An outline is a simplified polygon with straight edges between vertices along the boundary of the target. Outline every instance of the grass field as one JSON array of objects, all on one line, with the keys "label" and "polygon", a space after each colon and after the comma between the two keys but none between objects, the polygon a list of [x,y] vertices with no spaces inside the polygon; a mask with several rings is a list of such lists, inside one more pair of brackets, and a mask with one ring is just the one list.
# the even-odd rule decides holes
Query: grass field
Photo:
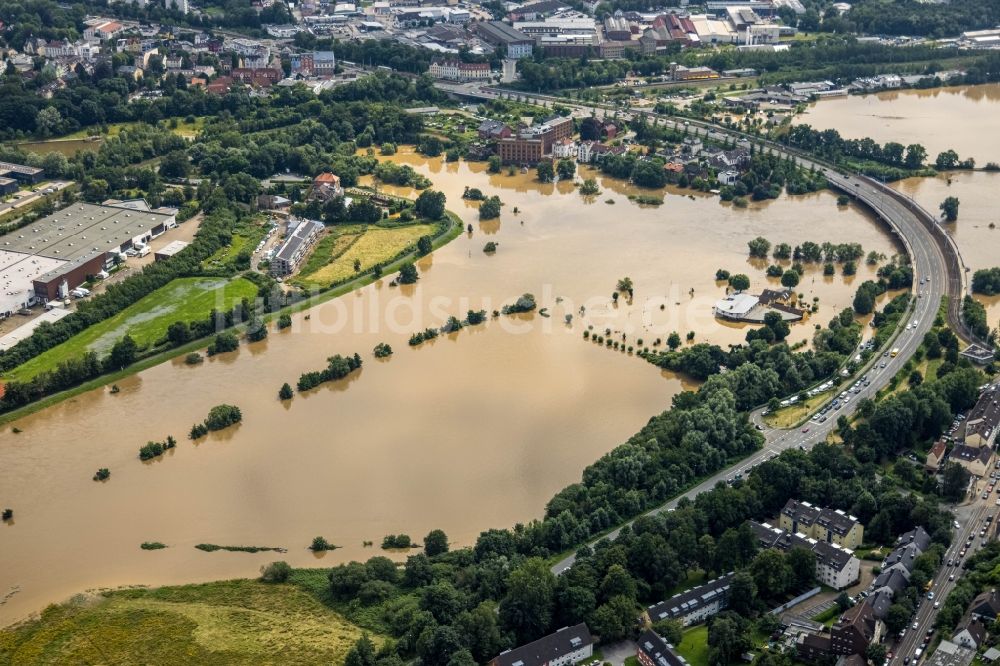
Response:
[{"label": "grass field", "polygon": [[676,647],[678,653],[692,666],[708,666],[709,649],[707,643],[708,633],[708,629],[707,625],[701,625],[694,628],[684,631],[682,640]]},{"label": "grass field", "polygon": [[245,250],[252,253],[258,244],[267,233],[267,226],[261,219],[256,219],[240,222],[234,231],[230,244],[222,247],[202,262],[202,266],[207,269],[213,269],[223,267],[232,262]]},{"label": "grass field", "polygon": [[231,307],[244,297],[253,298],[257,293],[257,286],[245,279],[239,278],[230,281],[224,278],[180,278],[146,296],[113,317],[91,326],[75,336],[12,370],[5,379],[24,381],[43,371],[54,369],[59,361],[79,356],[88,351],[94,351],[103,356],[126,332],[142,347],[153,343],[165,335],[168,326],[178,320],[188,322],[207,316],[213,308],[223,310]]},{"label": "grass field", "polygon": [[47,608],[38,619],[0,631],[0,663],[47,664],[294,664],[343,663],[346,653],[363,632],[303,589],[290,585],[271,585],[249,580],[236,580],[184,586],[114,591],[102,596],[81,596],[66,604]]},{"label": "grass field", "polygon": [[[348,241],[341,242],[324,239],[317,246],[296,282],[308,286],[325,286],[341,282],[369,269],[377,263],[385,263],[416,243],[417,239],[425,235],[433,236],[438,228],[432,224],[414,224],[406,226],[388,228],[376,227],[365,228],[352,226],[333,232],[338,236],[354,236]],[[354,260],[360,260],[360,271],[355,271]]]}]

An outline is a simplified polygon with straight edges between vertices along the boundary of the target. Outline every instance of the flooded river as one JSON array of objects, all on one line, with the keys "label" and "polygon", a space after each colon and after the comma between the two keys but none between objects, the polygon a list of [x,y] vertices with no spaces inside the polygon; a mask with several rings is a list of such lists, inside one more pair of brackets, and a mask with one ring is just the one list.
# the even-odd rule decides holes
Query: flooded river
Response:
[{"label": "flooded river", "polygon": [[1000,83],[971,86],[945,87],[926,90],[888,91],[870,95],[829,98],[810,105],[806,113],[796,116],[794,123],[806,123],[818,129],[837,129],[842,136],[857,139],[869,137],[881,143],[892,141],[904,144],[919,143],[927,149],[929,159],[932,163],[939,152],[954,149],[961,158],[974,157],[980,166],[989,161],[1000,162],[1000,134],[997,130],[997,115],[1000,111]]},{"label": "flooded river", "polygon": [[[628,354],[604,349],[581,338],[586,325],[623,331],[630,343],[694,329],[698,339],[724,344],[742,341],[746,329],[714,321],[710,305],[724,293],[713,277],[717,267],[749,274],[754,292],[767,285],[763,266],[748,262],[746,242],[757,235],[788,243],[853,241],[888,255],[895,252],[889,235],[854,208],[837,209],[833,193],[781,199],[741,210],[720,204],[716,197],[669,195],[661,208],[641,207],[627,200],[628,187],[599,177],[603,194],[587,202],[567,184],[539,186],[529,175],[488,175],[480,165],[451,164],[403,153],[394,157],[429,176],[472,230],[419,262],[419,284],[397,289],[383,281],[294,316],[292,328],[192,368],[177,359],[120,382],[121,392],[93,391],[25,418],[0,433],[0,503],[15,510],[13,524],[0,524],[0,598],[16,591],[0,609],[1,625],[88,588],[136,584],[161,584],[255,575],[262,564],[282,558],[297,566],[324,565],[374,555],[384,534],[405,532],[417,539],[439,527],[458,545],[471,544],[481,530],[539,517],[552,493],[578,479],[583,468],[629,436],[689,384]],[[496,309],[531,291],[552,316],[504,317],[412,349],[406,342],[412,332],[475,308]],[[854,278],[824,278],[817,269],[808,271],[800,286],[808,301],[818,295],[822,309],[814,320],[793,326],[793,340],[809,339],[814,326],[850,304],[855,289],[872,271],[863,264]],[[280,384],[325,365],[326,356],[357,351],[365,358],[364,368],[344,382],[328,384],[284,404],[275,399]],[[216,403],[236,403],[244,412],[244,423],[194,444],[185,438],[190,427]],[[506,204],[500,221],[479,222],[475,205],[459,199],[466,184],[500,196]],[[147,465],[136,458],[140,444],[169,435],[179,438],[179,447]],[[286,554],[204,553],[192,547],[199,543],[285,547]],[[616,280],[627,276],[635,282],[635,302],[611,305]],[[305,548],[317,534],[344,548],[316,557]],[[379,362],[370,355],[376,342],[389,342],[396,354]],[[111,480],[99,484],[90,478],[99,467],[111,468]],[[153,552],[138,548],[143,541],[161,541],[170,547]],[[489,239],[500,244],[494,256],[481,251]]]},{"label": "flooded river", "polygon": [[[1000,187],[1000,173],[958,171],[940,175],[936,178],[915,178],[907,179],[896,184],[897,189],[912,197],[929,211],[936,212],[941,202],[948,196],[956,196],[960,199],[959,218],[955,223],[944,226],[955,239],[964,263],[970,270],[969,280],[975,270],[1000,266],[1000,213],[996,205],[996,197]],[[977,299],[985,305],[991,329],[1000,326],[1000,296],[975,295]]]}]

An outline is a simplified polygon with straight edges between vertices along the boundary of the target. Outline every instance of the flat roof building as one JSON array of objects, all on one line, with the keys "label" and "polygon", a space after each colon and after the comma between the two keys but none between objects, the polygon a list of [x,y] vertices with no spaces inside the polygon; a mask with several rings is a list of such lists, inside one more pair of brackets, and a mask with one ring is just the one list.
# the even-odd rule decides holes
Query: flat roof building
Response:
[{"label": "flat roof building", "polygon": [[187,241],[176,240],[171,242],[159,250],[155,252],[154,257],[155,261],[161,261],[172,257],[190,245]]},{"label": "flat roof building", "polygon": [[136,244],[147,241],[176,224],[175,214],[130,208],[82,203],[75,203],[27,226],[0,237],[0,282],[3,286],[3,293],[0,297],[0,316],[37,302],[64,298],[69,291],[109,266],[115,257]]},{"label": "flat roof building", "polygon": [[33,167],[14,163],[0,162],[0,176],[10,178],[29,183],[37,183],[44,179],[44,170],[41,168]]}]

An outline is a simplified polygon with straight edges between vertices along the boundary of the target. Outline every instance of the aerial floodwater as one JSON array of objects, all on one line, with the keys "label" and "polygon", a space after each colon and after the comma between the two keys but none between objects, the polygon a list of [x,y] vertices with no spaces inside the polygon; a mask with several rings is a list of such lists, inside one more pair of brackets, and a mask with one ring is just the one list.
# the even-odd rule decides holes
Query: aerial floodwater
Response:
[{"label": "aerial floodwater", "polygon": [[[0,485],[17,518],[4,526],[0,562],[0,625],[87,589],[255,576],[262,564],[281,558],[295,566],[324,565],[372,556],[386,533],[407,533],[417,538],[439,527],[457,544],[471,544],[481,530],[538,518],[554,492],[578,479],[584,467],[629,437],[689,384],[628,353],[613,351],[582,339],[587,326],[648,345],[674,330],[722,345],[743,341],[746,326],[721,324],[712,317],[712,305],[725,291],[714,279],[716,268],[749,274],[754,293],[769,285],[765,264],[747,258],[747,242],[759,235],[776,242],[855,242],[888,256],[898,252],[888,233],[858,208],[838,206],[830,191],[735,208],[710,195],[667,193],[664,206],[644,208],[629,201],[627,185],[597,176],[602,193],[588,201],[568,184],[540,185],[530,174],[486,174],[484,164],[445,163],[404,152],[393,158],[428,176],[471,230],[418,262],[420,280],[415,286],[391,287],[389,278],[293,316],[293,327],[192,368],[178,358],[118,382],[120,393],[97,389],[19,420],[0,434]],[[861,261],[855,277],[823,276],[821,266],[808,267],[798,290],[810,305],[818,297],[819,313],[792,328],[791,341],[810,340],[815,328],[851,303],[856,286],[875,272]],[[546,313],[494,319],[414,348],[407,345],[411,333],[474,309],[497,310],[529,291]],[[357,352],[364,358],[363,370],[282,403],[277,398],[278,387],[326,364],[327,356]],[[191,444],[188,429],[218,403],[237,404],[245,416],[241,424]],[[460,199],[465,185],[502,197],[501,220],[479,222],[476,204]],[[171,434],[180,444],[152,463],[138,461],[138,447]],[[288,553],[201,552],[198,543],[286,548]],[[616,282],[627,275],[635,285],[634,300],[611,303]],[[306,548],[318,534],[342,548],[318,557]],[[386,360],[372,359],[372,348],[384,341],[396,352]],[[90,480],[102,466],[113,472],[106,484]],[[145,541],[164,542],[165,550],[140,550]],[[487,241],[499,243],[495,255],[482,252]]]},{"label": "aerial floodwater", "polygon": [[808,124],[817,129],[836,129],[844,138],[859,139],[868,137],[880,143],[892,141],[906,145],[916,143],[924,146],[932,163],[938,153],[951,149],[956,151],[962,159],[973,157],[981,167],[988,161],[1000,162],[1000,155],[995,149],[1000,140],[997,130],[997,115],[1000,110],[1000,83],[984,85],[945,87],[921,90],[888,91],[869,95],[855,95],[824,99],[809,106],[806,112],[795,117],[795,124]]}]

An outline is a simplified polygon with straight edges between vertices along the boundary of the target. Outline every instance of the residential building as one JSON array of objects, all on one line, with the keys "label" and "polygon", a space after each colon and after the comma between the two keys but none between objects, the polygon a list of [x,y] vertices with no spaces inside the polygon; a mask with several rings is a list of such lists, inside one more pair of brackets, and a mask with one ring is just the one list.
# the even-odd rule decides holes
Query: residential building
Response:
[{"label": "residential building", "polygon": [[970,605],[969,610],[971,618],[991,622],[997,619],[1000,614],[1000,596],[995,588],[979,594]]},{"label": "residential building", "polygon": [[846,548],[854,549],[860,546],[863,541],[864,528],[856,518],[842,511],[816,507],[808,503],[790,499],[783,508],[779,517],[779,527],[793,533],[801,533],[819,540],[839,545]]},{"label": "residential building", "polygon": [[339,176],[329,172],[325,172],[316,176],[313,180],[312,187],[308,196],[311,199],[318,199],[321,201],[326,201],[330,199],[343,194]]},{"label": "residential building", "polygon": [[972,474],[978,477],[982,477],[986,475],[992,467],[994,453],[993,449],[987,446],[979,447],[962,444],[955,447],[951,452],[950,459],[964,467]]},{"label": "residential building", "polygon": [[986,636],[986,628],[984,624],[977,619],[972,619],[971,615],[963,619],[956,632],[952,637],[952,642],[962,647],[968,648],[972,650],[977,650],[982,643]]},{"label": "residential building", "polygon": [[519,129],[514,136],[498,140],[498,152],[501,160],[507,163],[532,164],[537,163],[545,156],[551,154],[552,147],[556,141],[573,136],[573,122],[571,118],[559,116],[553,116],[538,124]]},{"label": "residential building", "polygon": [[483,40],[495,47],[502,47],[506,52],[508,58],[517,59],[531,57],[534,45],[534,39],[507,24],[500,21],[480,21],[475,24],[475,31]]},{"label": "residential building", "polygon": [[559,159],[575,157],[577,154],[577,149],[576,144],[571,138],[565,138],[558,141],[553,144],[552,153],[554,159]]},{"label": "residential building", "polygon": [[831,653],[843,655],[865,654],[868,645],[879,639],[885,626],[875,616],[869,603],[861,603],[845,611],[838,621],[831,628]]},{"label": "residential building", "polygon": [[641,666],[687,666],[687,661],[675,651],[672,646],[654,631],[646,630],[639,636],[637,643],[636,658]]},{"label": "residential building", "polygon": [[586,624],[582,623],[571,627],[564,627],[553,633],[525,645],[504,652],[489,662],[490,666],[566,666],[578,663],[593,656],[593,639]]},{"label": "residential building", "polygon": [[305,257],[310,247],[316,242],[325,226],[320,222],[311,220],[290,220],[288,235],[272,259],[270,266],[271,274],[277,276],[285,276],[294,272]]},{"label": "residential building", "polygon": [[836,545],[794,534],[767,524],[749,520],[749,525],[763,547],[787,551],[798,547],[812,552],[816,555],[815,574],[817,581],[836,589],[844,589],[857,581],[860,573],[860,562],[851,551]]},{"label": "residential building", "polygon": [[938,439],[932,446],[926,457],[925,464],[925,468],[930,471],[935,472],[939,470],[944,460],[947,450],[946,442],[942,439]]},{"label": "residential building", "polygon": [[1000,424],[1000,393],[995,384],[984,390],[976,404],[968,414],[965,424],[965,436],[964,441],[967,446],[986,447],[992,446],[996,439]]},{"label": "residential building", "polygon": [[668,619],[678,620],[685,626],[705,621],[727,607],[731,584],[734,573],[731,572],[709,582],[680,593],[647,609],[647,614],[652,622]]},{"label": "residential building", "polygon": [[581,141],[577,147],[577,161],[581,163],[589,164],[598,162],[608,155],[617,155],[624,154],[626,150],[625,146],[612,146],[596,141]]},{"label": "residential building", "polygon": [[188,0],[165,0],[165,5],[167,9],[173,9],[179,11],[184,14],[189,13],[190,9]]}]

